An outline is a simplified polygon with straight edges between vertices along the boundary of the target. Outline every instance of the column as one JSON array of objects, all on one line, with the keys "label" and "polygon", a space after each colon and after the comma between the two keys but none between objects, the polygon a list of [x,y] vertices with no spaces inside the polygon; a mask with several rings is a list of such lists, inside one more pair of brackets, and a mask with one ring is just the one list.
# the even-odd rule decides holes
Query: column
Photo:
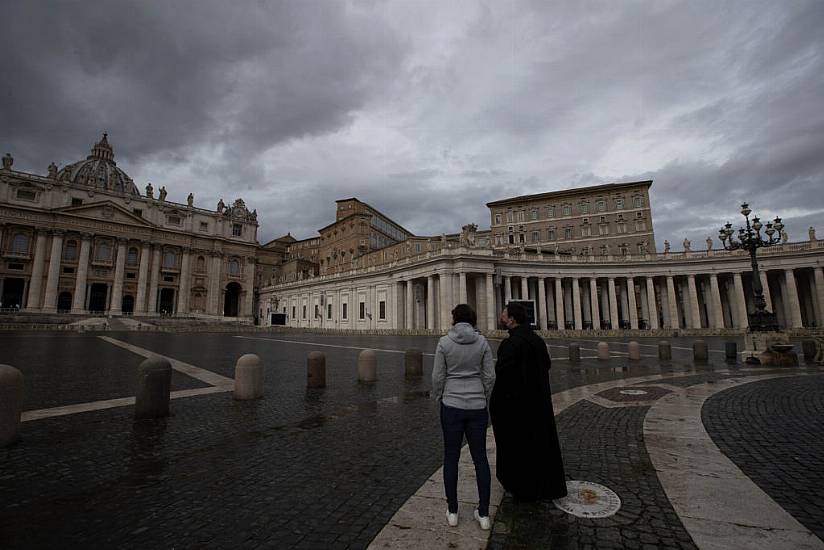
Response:
[{"label": "column", "polygon": [[555,277],[555,305],[557,324],[558,330],[565,330],[564,298],[564,292],[561,277]]},{"label": "column", "polygon": [[619,323],[617,307],[617,300],[615,282],[615,278],[611,277],[608,280],[609,306],[610,310],[610,320],[611,328],[614,330],[619,328]]},{"label": "column", "polygon": [[673,276],[666,276],[667,292],[667,299],[669,310],[669,316],[670,328],[676,329],[680,328],[677,306],[677,302],[674,284]]},{"label": "column", "polygon": [[414,329],[414,320],[413,316],[415,303],[414,300],[414,286],[413,279],[406,280],[406,297],[405,320],[405,329],[410,330]]},{"label": "column", "polygon": [[767,311],[774,312],[772,303],[770,290],[768,282],[768,275],[767,271],[763,270],[759,272],[760,276],[760,280],[762,285],[762,289]]},{"label": "column", "polygon": [[528,285],[528,279],[526,276],[522,276],[520,280],[520,300],[529,300]]},{"label": "column", "polygon": [[512,299],[511,286],[510,276],[503,276],[504,291],[505,291],[504,297],[505,305],[509,303]]},{"label": "column", "polygon": [[440,322],[439,327],[442,332],[446,330],[451,326],[451,321],[449,292],[451,289],[452,275],[442,272],[439,275],[439,304],[440,313],[439,318]]},{"label": "column", "polygon": [[78,261],[77,272],[74,291],[72,299],[72,304],[71,313],[78,314],[84,312],[89,259],[91,246],[91,235],[84,233],[81,237],[81,244]]},{"label": "column", "polygon": [[149,315],[154,315],[157,310],[158,287],[160,271],[161,249],[160,245],[154,245],[153,248],[149,294],[148,299],[148,309],[147,311]]},{"label": "column", "polygon": [[820,316],[818,320],[818,326],[820,327],[824,326],[824,267],[816,267],[814,270],[814,277],[817,300],[819,308],[818,310]]},{"label": "column", "polygon": [[[548,323],[556,321],[555,302],[555,298],[554,285],[550,284],[547,287],[547,297],[546,308],[548,320]],[[550,301],[553,304],[550,307]],[[556,327],[557,329],[557,322]]]},{"label": "column", "polygon": [[110,313],[117,315],[122,314],[122,299],[125,265],[127,250],[127,239],[119,237],[115,267],[115,274],[112,289],[112,294],[110,306]]},{"label": "column", "polygon": [[629,314],[630,328],[634,330],[638,330],[638,314],[636,296],[635,292],[634,279],[631,277],[627,277],[626,282]]},{"label": "column", "polygon": [[592,322],[594,331],[601,328],[601,322],[599,302],[597,283],[597,278],[590,278],[590,298]]},{"label": "column", "polygon": [[149,243],[143,243],[141,251],[137,284],[137,293],[134,313],[138,315],[145,313],[146,309],[146,294],[148,270],[149,256],[151,248]]},{"label": "column", "polygon": [[733,274],[736,312],[738,328],[748,328],[748,318],[747,307],[743,287],[741,273],[737,272]]},{"label": "column", "polygon": [[426,328],[429,330],[435,330],[435,300],[434,279],[434,275],[429,275],[427,278],[427,286],[426,309],[425,315],[426,319]]},{"label": "column", "polygon": [[658,315],[653,277],[646,277],[647,300],[650,329],[656,330],[659,328]]},{"label": "column", "polygon": [[493,274],[487,273],[485,277],[486,289],[485,287],[487,308],[486,309],[487,325],[488,330],[494,330],[497,328],[497,324],[496,320],[497,314],[495,303],[494,286],[494,279]]},{"label": "column", "polygon": [[[221,296],[221,285],[222,255],[218,252],[212,252],[210,261],[208,298],[209,302],[208,313],[219,316],[223,316],[223,306],[220,302]],[[291,320],[300,320],[299,303],[294,303],[296,309],[294,319],[291,315],[291,311],[288,311]],[[354,315],[351,303],[348,312],[350,318]]]},{"label": "column", "polygon": [[188,313],[191,293],[191,252],[189,248],[184,248],[182,254],[180,280],[177,304],[177,313]]},{"label": "column", "polygon": [[580,288],[579,279],[576,277],[571,279],[572,285],[573,307],[574,326],[576,330],[583,330],[581,305]]},{"label": "column", "polygon": [[53,231],[49,264],[43,310],[49,312],[55,312],[57,308],[57,294],[62,254],[63,231]]},{"label": "column", "polygon": [[689,305],[690,318],[691,328],[701,328],[701,323],[699,306],[698,297],[695,279],[695,274],[689,274],[687,279],[688,283]]},{"label": "column", "polygon": [[538,291],[538,305],[539,327],[542,330],[547,330],[548,328],[547,306],[546,297],[545,281],[543,277],[538,277],[537,281]]},{"label": "column", "polygon": [[243,311],[242,315],[254,317],[254,290],[256,270],[255,256],[250,256],[246,258],[245,266],[246,270],[245,275],[245,290],[246,292],[243,307]]},{"label": "column", "polygon": [[25,310],[36,311],[40,309],[41,293],[43,275],[45,260],[45,253],[47,233],[39,229],[36,233],[36,240],[35,251],[27,301]]},{"label": "column", "polygon": [[462,271],[459,274],[459,303],[466,304],[468,303],[467,286],[467,280],[466,273]]},{"label": "column", "polygon": [[720,291],[716,274],[712,273],[710,276],[710,291],[711,309],[713,317],[712,324],[712,328],[724,328],[724,322]]},{"label": "column", "polygon": [[793,269],[785,269],[784,272],[786,282],[787,294],[787,300],[789,309],[791,328],[800,328],[803,326],[800,306],[796,282]]}]

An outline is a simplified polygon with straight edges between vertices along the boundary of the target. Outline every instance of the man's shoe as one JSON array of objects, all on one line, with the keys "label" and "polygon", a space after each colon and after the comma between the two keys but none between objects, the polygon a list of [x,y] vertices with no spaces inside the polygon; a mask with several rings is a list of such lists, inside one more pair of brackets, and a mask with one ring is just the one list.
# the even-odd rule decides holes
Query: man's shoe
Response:
[{"label": "man's shoe", "polygon": [[456,527],[458,524],[458,514],[456,513],[452,513],[447,510],[446,516],[447,516],[448,525],[452,527]]},{"label": "man's shoe", "polygon": [[480,516],[477,508],[474,512],[474,517],[478,522],[482,530],[489,530],[491,526],[491,522],[489,516]]}]

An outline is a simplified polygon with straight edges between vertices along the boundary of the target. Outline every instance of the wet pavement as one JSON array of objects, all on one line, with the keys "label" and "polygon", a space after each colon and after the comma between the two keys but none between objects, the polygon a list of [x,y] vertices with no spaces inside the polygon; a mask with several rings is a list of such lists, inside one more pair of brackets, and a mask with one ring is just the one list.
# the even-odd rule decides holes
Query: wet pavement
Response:
[{"label": "wet pavement", "polygon": [[[189,334],[106,332],[104,336],[232,378],[236,359],[246,353],[258,353],[265,367],[265,397],[255,402],[236,402],[229,391],[172,399],[170,418],[134,423],[132,406],[120,406],[29,421],[22,424],[20,441],[0,453],[0,548],[82,547],[153,548],[365,548],[440,467],[442,448],[436,406],[427,398],[436,337],[374,336],[333,336],[301,333]],[[609,339],[614,356],[607,363],[594,359],[596,340],[580,340],[582,363],[568,361],[565,340],[548,340],[553,357],[552,386],[554,395],[579,387],[585,396],[557,415],[568,477],[602,483],[621,496],[622,509],[609,519],[582,519],[560,512],[550,503],[524,505],[504,496],[489,539],[489,548],[696,547],[646,451],[644,422],[651,403],[632,403],[603,388],[641,377],[666,377],[637,387],[656,386],[649,399],[670,399],[678,390],[750,376],[757,371],[724,363],[724,339],[707,339],[711,351],[709,365],[692,365],[691,339],[673,339],[673,360],[662,364],[657,358],[657,339],[642,339],[642,361],[628,361],[625,341]],[[820,391],[802,391],[821,369],[801,368],[780,373],[800,376],[758,381],[712,395],[702,414],[713,440],[741,469],[810,531],[821,537],[821,514],[799,512],[804,499],[814,505],[824,490],[819,451],[810,441],[824,441],[822,423],[802,420],[821,417]],[[19,367],[26,378],[25,411],[134,396],[137,366],[144,358],[91,334],[76,335],[40,333],[0,333],[0,362]],[[765,456],[787,482],[809,480],[809,492],[779,490],[749,471]],[[316,349],[327,355],[327,388],[306,390],[306,354]],[[377,383],[365,385],[356,382],[356,355],[365,348],[378,350]],[[424,377],[410,381],[403,376],[404,349],[424,350]],[[745,431],[730,418],[759,419],[781,443],[779,452],[768,453],[769,441],[759,440],[760,430]],[[207,387],[204,382],[175,371],[172,392]],[[802,425],[809,439],[801,440],[788,426]],[[473,540],[457,547],[478,547]],[[600,388],[589,397],[587,387]]]}]

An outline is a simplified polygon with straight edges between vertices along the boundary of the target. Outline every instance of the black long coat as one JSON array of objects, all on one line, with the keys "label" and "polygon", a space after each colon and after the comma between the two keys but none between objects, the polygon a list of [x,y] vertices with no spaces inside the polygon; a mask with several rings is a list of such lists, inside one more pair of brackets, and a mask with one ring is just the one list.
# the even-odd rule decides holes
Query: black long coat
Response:
[{"label": "black long coat", "polygon": [[521,500],[549,499],[560,498],[567,494],[563,462],[554,417],[549,380],[550,358],[545,342],[527,326],[521,325],[509,331],[510,335],[499,346],[496,367],[496,381],[490,400],[490,412],[496,444],[496,476],[505,489]]}]

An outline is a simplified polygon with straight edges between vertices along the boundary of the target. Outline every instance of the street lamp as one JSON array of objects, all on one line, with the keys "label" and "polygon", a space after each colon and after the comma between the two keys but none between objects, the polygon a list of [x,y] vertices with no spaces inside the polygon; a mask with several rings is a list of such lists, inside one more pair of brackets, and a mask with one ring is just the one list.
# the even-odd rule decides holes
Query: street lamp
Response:
[{"label": "street lamp", "polygon": [[[773,222],[768,222],[763,226],[758,217],[753,217],[751,224],[749,216],[752,212],[747,203],[743,203],[741,207],[741,213],[746,219],[746,228],[739,228],[737,239],[731,223],[727,223],[719,232],[719,237],[725,249],[730,251],[740,249],[747,250],[750,254],[753,278],[752,285],[756,310],[748,315],[750,330],[759,332],[772,331],[778,331],[777,319],[775,314],[767,310],[760,277],[757,259],[757,248],[772,246],[781,243],[781,232],[784,226],[780,217],[776,217]],[[761,237],[761,228],[765,227],[766,238]]]}]

